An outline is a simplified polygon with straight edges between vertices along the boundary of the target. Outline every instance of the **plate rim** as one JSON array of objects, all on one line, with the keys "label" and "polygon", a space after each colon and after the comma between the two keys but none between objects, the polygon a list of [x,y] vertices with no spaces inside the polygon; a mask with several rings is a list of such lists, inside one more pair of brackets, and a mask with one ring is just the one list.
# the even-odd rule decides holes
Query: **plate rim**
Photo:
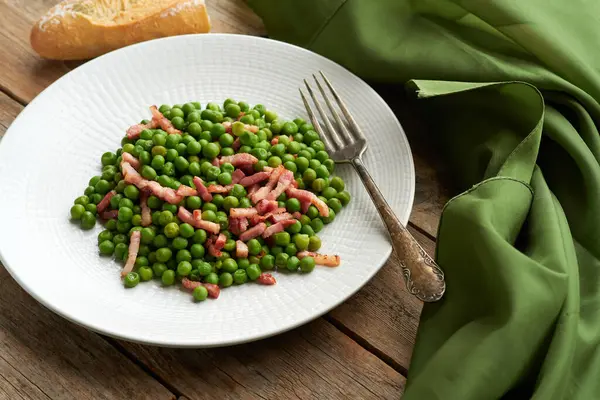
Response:
[{"label": "plate rim", "polygon": [[[321,317],[351,298],[368,283],[381,269],[387,262],[392,252],[391,246],[378,266],[364,279],[363,283],[359,285],[346,296],[341,297],[329,305],[321,312],[314,313],[286,325],[281,325],[269,331],[245,337],[243,339],[204,343],[177,342],[156,339],[148,340],[129,335],[125,335],[90,322],[86,322],[79,316],[70,314],[54,306],[52,302],[41,297],[20,279],[16,268],[11,267],[4,256],[0,242],[0,261],[9,274],[25,292],[35,299],[38,303],[58,316],[86,329],[111,338],[139,344],[170,348],[205,348],[226,347],[253,342],[281,334],[307,324]],[[403,127],[396,115],[384,99],[363,79],[339,63],[311,50],[289,43],[265,37],[249,35],[226,33],[210,33],[208,34],[195,34],[177,35],[154,39],[134,44],[117,49],[90,60],[63,75],[40,92],[29,102],[11,123],[0,141],[0,148],[5,149],[7,140],[12,141],[15,135],[11,134],[14,124],[29,113],[32,105],[37,103],[49,91],[60,84],[64,80],[68,79],[72,73],[80,73],[98,60],[111,57],[115,54],[125,53],[131,48],[150,46],[154,43],[182,40],[192,37],[196,40],[202,40],[206,37],[241,38],[252,41],[265,42],[293,48],[297,51],[308,53],[326,62],[333,63],[364,83],[367,89],[373,93],[384,109],[394,116],[394,121],[397,127],[404,136],[408,150],[409,180],[409,195],[407,200],[408,206],[404,215],[397,215],[399,219],[406,226],[408,222],[414,205],[416,189],[416,176],[414,160],[411,147]]]}]

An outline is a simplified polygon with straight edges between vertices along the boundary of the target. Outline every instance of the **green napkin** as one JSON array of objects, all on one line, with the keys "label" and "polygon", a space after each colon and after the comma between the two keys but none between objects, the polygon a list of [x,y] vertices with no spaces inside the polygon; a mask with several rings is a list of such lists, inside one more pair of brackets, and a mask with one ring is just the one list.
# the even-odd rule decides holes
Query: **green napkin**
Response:
[{"label": "green napkin", "polygon": [[462,1],[414,0],[249,0],[250,4],[265,21],[270,37],[301,45],[337,61],[364,78],[393,83],[405,83],[419,98],[455,178],[464,191],[446,204],[439,227],[437,259],[447,276],[448,290],[442,302],[425,305],[405,392],[405,399],[484,399],[507,398],[565,399],[600,399],[600,139],[597,126],[600,121],[600,39],[600,2],[585,0],[466,0]]}]

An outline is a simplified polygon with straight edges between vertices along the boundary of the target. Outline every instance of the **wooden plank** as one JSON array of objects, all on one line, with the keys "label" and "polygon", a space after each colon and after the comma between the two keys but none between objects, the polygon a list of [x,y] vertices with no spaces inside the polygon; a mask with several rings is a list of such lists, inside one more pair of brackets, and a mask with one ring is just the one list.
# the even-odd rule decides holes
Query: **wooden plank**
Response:
[{"label": "wooden plank", "polygon": [[4,268],[0,266],[0,374],[5,383],[0,385],[10,398],[40,398],[111,399],[120,398],[135,399],[175,399],[174,395],[99,336],[85,329],[68,322],[43,307],[21,289]]},{"label": "wooden plank", "polygon": [[216,349],[181,349],[159,348],[119,342],[123,349],[148,366],[156,375],[169,382],[177,391],[190,400],[210,398],[304,399],[399,398],[403,391],[405,381],[404,377],[323,319],[319,319],[300,328],[269,339],[248,344]]},{"label": "wooden plank", "polygon": [[248,6],[244,0],[206,0],[207,7],[211,20],[212,27],[211,31],[217,33],[231,33],[251,35],[265,35],[266,31],[261,20]]}]

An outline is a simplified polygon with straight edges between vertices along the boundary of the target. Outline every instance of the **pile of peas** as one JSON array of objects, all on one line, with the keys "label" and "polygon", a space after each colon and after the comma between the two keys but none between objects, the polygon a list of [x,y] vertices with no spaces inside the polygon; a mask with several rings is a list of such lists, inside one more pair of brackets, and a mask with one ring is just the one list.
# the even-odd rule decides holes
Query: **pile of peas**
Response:
[{"label": "pile of peas", "polygon": [[[302,250],[316,251],[322,246],[318,234],[350,202],[350,196],[341,177],[331,176],[335,166],[313,126],[300,118],[290,121],[279,120],[276,113],[259,104],[252,108],[246,103],[227,99],[222,106],[210,101],[202,111],[200,103],[194,102],[174,106],[162,105],[159,109],[182,134],[169,135],[161,129],[144,129],[136,141],[124,137],[117,152],[105,152],[101,158],[102,174],[91,178],[84,194],[76,199],[70,211],[72,220],[80,223],[81,229],[93,229],[97,218],[97,205],[110,190],[116,191],[107,210],[118,210],[118,218],[105,221],[105,228],[98,236],[99,253],[123,261],[127,260],[129,239],[133,231],[141,231],[141,243],[135,264],[136,269],[125,277],[124,286],[134,288],[139,282],[159,278],[166,287],[183,278],[227,287],[256,280],[262,272],[277,268],[308,273],[315,268],[313,257],[298,258],[296,254]],[[268,166],[275,168],[281,165],[293,172],[299,188],[310,190],[329,206],[329,217],[323,218],[312,204],[297,222],[266,241],[259,237],[248,241],[249,258],[235,258],[235,237],[228,230],[228,210],[252,207],[245,188],[237,183],[227,195],[215,194],[211,202],[203,202],[199,196],[187,197],[178,205],[169,204],[151,195],[146,202],[152,212],[152,226],[142,227],[140,192],[137,187],[126,183],[120,170],[121,154],[127,151],[141,162],[140,174],[145,178],[174,189],[184,184],[194,188],[193,177],[199,176],[209,185],[214,184],[227,185],[232,183],[233,165],[226,163],[218,167],[210,162],[216,157],[236,154],[232,146],[237,136],[240,140],[239,153],[250,153],[259,160],[253,167],[257,172]],[[206,247],[207,233],[179,220],[176,214],[180,205],[190,210],[202,210],[202,219],[218,223],[227,240],[219,259],[209,255]],[[278,199],[279,205],[292,213],[301,211],[301,204],[296,198],[287,198],[284,192]],[[200,285],[192,292],[199,302],[207,297],[207,290]],[[245,124],[258,126],[257,134],[245,130]],[[232,133],[227,133],[221,122],[232,122]],[[278,137],[277,144],[270,144],[273,137]]]}]

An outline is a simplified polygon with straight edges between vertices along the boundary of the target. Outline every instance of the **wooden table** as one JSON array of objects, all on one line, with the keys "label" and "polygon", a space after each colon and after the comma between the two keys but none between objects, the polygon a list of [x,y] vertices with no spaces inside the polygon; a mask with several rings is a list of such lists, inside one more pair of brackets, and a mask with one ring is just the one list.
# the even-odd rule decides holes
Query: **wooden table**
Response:
[{"label": "wooden table", "polygon": [[[129,343],[101,336],[66,321],[41,306],[20,288],[4,269],[0,267],[0,398],[13,399],[136,399],[203,399],[245,398],[278,399],[292,398],[341,399],[399,398],[403,392],[422,304],[406,292],[399,267],[393,256],[376,276],[356,295],[323,317],[287,333],[254,343],[227,348],[200,350],[160,348]],[[58,0],[0,0],[0,135],[4,133],[19,112],[42,90],[62,75],[77,67],[78,63],[42,61],[31,49],[28,41],[31,25]],[[413,147],[417,174],[415,202],[409,228],[431,255],[434,251],[436,230],[442,206],[447,197],[431,164],[431,150],[419,140],[423,130],[409,102],[399,97],[402,90],[376,87],[397,111]],[[215,32],[231,32],[255,35],[265,34],[261,21],[241,0],[207,0]]]}]

